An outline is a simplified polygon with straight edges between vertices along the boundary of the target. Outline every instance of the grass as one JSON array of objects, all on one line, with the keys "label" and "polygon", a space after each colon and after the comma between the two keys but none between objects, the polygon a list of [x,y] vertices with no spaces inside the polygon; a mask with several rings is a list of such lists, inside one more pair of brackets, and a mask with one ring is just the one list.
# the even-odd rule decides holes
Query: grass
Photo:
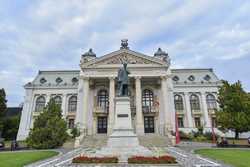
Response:
[{"label": "grass", "polygon": [[39,160],[45,159],[56,155],[58,154],[58,152],[52,151],[29,151],[25,152],[4,152],[0,153],[0,167],[21,167],[23,166]]},{"label": "grass", "polygon": [[228,149],[199,149],[201,150],[197,150],[194,152],[204,156],[214,159],[222,161],[227,164],[234,165],[232,166],[239,167],[250,167],[250,150],[229,149]]}]

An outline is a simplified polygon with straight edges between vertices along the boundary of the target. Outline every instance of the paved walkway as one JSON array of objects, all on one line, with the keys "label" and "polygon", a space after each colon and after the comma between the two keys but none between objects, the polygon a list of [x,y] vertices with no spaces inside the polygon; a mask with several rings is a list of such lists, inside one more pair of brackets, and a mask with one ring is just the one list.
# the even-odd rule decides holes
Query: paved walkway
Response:
[{"label": "paved walkway", "polygon": [[[177,147],[152,147],[148,148],[151,149],[156,155],[160,155],[166,153],[170,154],[170,155],[174,156],[179,164],[180,165],[184,167],[230,167],[227,165],[225,165],[219,162],[206,158],[200,157],[202,156],[197,155],[192,152],[192,149],[197,148],[203,148],[212,147],[209,145],[207,146],[203,144],[199,145],[199,143],[189,143],[187,147],[185,143],[184,143]],[[75,165],[71,164],[72,159],[77,156],[81,154],[86,154],[93,153],[97,150],[96,149],[90,148],[78,148],[64,153],[52,158],[48,159],[44,161],[40,161],[33,164],[26,166],[29,167],[61,167],[65,166],[70,167],[79,167],[83,166],[90,167],[103,167],[107,166],[120,167],[144,166],[148,165],[133,165],[124,164],[110,165],[112,164],[106,165],[89,165],[85,164],[79,165]],[[148,166],[152,166],[153,165],[149,165]]]}]

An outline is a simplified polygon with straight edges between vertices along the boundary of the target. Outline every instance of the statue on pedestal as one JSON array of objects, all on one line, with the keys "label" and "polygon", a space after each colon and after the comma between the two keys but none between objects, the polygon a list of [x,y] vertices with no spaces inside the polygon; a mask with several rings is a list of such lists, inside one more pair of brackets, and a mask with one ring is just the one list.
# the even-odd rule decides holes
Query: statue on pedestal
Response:
[{"label": "statue on pedestal", "polygon": [[118,74],[118,84],[119,92],[119,96],[128,96],[128,83],[129,81],[128,74],[130,74],[127,69],[127,63],[123,63],[123,67],[119,69]]}]

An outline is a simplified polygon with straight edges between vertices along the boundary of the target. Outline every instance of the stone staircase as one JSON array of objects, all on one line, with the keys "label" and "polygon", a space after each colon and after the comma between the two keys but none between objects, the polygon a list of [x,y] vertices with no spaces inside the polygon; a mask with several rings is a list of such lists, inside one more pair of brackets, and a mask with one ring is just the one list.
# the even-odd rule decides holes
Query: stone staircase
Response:
[{"label": "stone staircase", "polygon": [[105,134],[99,134],[97,135],[89,136],[85,136],[82,142],[81,141],[81,146],[83,147],[96,148],[100,148],[106,145],[107,144],[108,136]]},{"label": "stone staircase", "polygon": [[[143,136],[138,136],[139,141],[140,145],[147,147],[162,147],[171,146],[171,142],[169,138],[165,136],[161,136],[156,134],[147,134]],[[100,148],[104,146],[106,146],[108,138],[109,137],[105,134],[96,134],[98,135],[89,136],[85,136],[82,142],[81,141],[81,145],[82,147],[95,148]]]},{"label": "stone staircase", "polygon": [[155,134],[147,134],[143,136],[139,136],[138,138],[139,138],[140,145],[147,147],[162,147],[171,146],[171,140],[166,136],[162,136]]}]

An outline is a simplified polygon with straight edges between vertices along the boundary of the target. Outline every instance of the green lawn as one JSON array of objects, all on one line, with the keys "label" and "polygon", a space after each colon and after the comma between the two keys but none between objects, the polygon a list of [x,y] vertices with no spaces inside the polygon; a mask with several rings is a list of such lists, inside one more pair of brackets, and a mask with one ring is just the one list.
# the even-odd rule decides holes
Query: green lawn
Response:
[{"label": "green lawn", "polygon": [[204,156],[209,157],[213,159],[220,160],[226,163],[226,164],[230,164],[236,167],[250,167],[250,150],[229,149],[228,149],[200,149],[202,150],[197,150],[194,152]]},{"label": "green lawn", "polygon": [[23,166],[39,160],[45,159],[56,155],[58,154],[58,152],[50,151],[29,151],[25,152],[4,152],[0,153],[0,167],[21,167]]}]

